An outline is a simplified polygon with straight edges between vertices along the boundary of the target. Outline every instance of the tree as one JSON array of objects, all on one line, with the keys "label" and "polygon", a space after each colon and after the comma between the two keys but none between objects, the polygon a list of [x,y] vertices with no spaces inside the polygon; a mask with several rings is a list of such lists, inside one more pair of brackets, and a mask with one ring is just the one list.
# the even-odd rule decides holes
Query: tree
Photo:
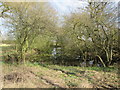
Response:
[{"label": "tree", "polygon": [[47,3],[27,3],[29,2],[22,3],[24,2],[20,3],[20,2],[15,4],[11,3],[7,3],[8,7],[9,5],[10,10],[9,17],[6,19],[8,19],[7,24],[8,22],[8,26],[10,26],[12,30],[13,35],[14,34],[16,41],[17,51],[20,55],[21,61],[22,59],[25,64],[25,54],[28,50],[29,49],[31,48],[31,45],[34,41],[36,37],[45,32],[47,32],[47,30],[51,30],[53,24],[51,23],[54,21],[52,15],[51,17],[51,13],[49,12],[53,11],[47,8],[49,8]]},{"label": "tree", "polygon": [[[91,35],[92,37],[91,36],[92,40],[95,46],[96,46],[96,50],[98,50],[97,48],[100,48],[101,49],[101,53],[105,52],[106,57],[107,61],[104,60],[104,62],[100,56],[100,54],[99,55],[96,55],[100,59],[104,66],[104,68],[107,64],[110,65],[111,62],[112,61],[112,55],[113,55],[112,53],[113,53],[113,45],[114,45],[114,43],[116,43],[115,35],[117,35],[117,28],[116,28],[115,18],[117,18],[115,17],[115,13],[112,13],[112,12],[115,12],[116,8],[115,7],[112,7],[114,4],[113,3],[108,3],[108,2],[90,2],[88,7],[88,11],[90,15],[90,18],[95,26],[93,29],[94,31],[92,31],[92,32],[94,35]],[[110,7],[112,8],[110,9]],[[108,9],[110,9],[109,11]]]},{"label": "tree", "polygon": [[[116,47],[117,41],[116,34],[117,36],[117,29],[115,21],[116,16],[115,13],[110,13],[116,10],[116,8],[112,7],[114,4],[115,3],[99,2],[89,2],[87,7],[85,11],[81,13],[74,13],[69,16],[68,18],[68,15],[65,19],[65,23],[63,27],[63,30],[66,36],[67,43],[66,44],[67,50],[70,55],[70,57],[72,54],[74,58],[78,53],[82,53],[80,55],[84,61],[85,63],[86,61],[86,60],[91,58],[95,60],[97,57],[104,67],[105,67],[110,65],[113,59],[113,47]],[[109,10],[110,8],[111,6],[111,10]],[[71,52],[71,54],[70,54],[70,50]],[[67,47],[68,46],[70,47]],[[77,51],[79,52],[76,52]]]}]

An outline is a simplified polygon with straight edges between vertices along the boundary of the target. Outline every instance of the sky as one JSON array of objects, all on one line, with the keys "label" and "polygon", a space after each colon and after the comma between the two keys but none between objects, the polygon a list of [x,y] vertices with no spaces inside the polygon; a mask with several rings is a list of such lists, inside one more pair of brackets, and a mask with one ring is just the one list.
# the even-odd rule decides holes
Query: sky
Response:
[{"label": "sky", "polygon": [[[79,7],[84,7],[88,4],[85,2],[87,0],[49,0],[51,1],[51,5],[56,9],[56,12],[57,10],[59,14],[69,14],[70,12],[70,11],[78,9],[76,8]],[[120,1],[120,0],[107,0],[109,1],[116,2],[116,3]],[[97,2],[98,1],[102,1],[102,0],[94,0]],[[103,3],[104,1],[106,0],[103,0]],[[92,0],[88,0],[90,1]]]},{"label": "sky", "polygon": [[51,0],[51,2],[50,2],[52,6],[56,9],[56,12],[57,10],[59,14],[66,14],[71,13],[69,12],[77,9],[77,7],[84,7],[86,3],[82,1],[74,0],[64,0],[66,1],[60,0]]}]

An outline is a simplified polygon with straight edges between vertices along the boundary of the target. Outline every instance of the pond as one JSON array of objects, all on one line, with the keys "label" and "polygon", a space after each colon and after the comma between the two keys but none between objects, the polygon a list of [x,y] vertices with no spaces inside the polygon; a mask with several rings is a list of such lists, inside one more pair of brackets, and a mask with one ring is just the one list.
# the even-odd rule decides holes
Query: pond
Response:
[{"label": "pond", "polygon": [[[53,47],[52,54],[53,58],[56,59],[58,54],[61,54],[61,47],[55,47],[54,49]],[[83,62],[80,61],[81,56],[78,56],[76,59],[79,61],[77,62],[81,62],[80,65],[81,66],[86,66],[86,64],[83,60]],[[94,60],[90,60],[87,62],[89,66],[93,66],[94,64]],[[97,67],[100,67],[100,64],[96,64]]]}]

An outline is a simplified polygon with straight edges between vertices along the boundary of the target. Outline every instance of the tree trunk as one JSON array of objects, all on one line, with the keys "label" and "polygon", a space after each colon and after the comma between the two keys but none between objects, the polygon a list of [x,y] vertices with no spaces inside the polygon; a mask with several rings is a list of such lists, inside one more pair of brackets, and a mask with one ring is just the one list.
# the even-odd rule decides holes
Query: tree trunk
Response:
[{"label": "tree trunk", "polygon": [[[23,46],[21,46],[20,55],[20,59],[21,57],[22,63],[26,64],[25,63],[25,52]],[[19,62],[20,64],[20,61]]]},{"label": "tree trunk", "polygon": [[108,63],[109,61],[109,54],[107,50],[105,50],[107,59]]},{"label": "tree trunk", "polygon": [[112,60],[112,56],[113,52],[112,51],[112,47],[110,50],[110,57],[109,66],[111,64]]},{"label": "tree trunk", "polygon": [[99,59],[103,65],[105,68],[106,66],[102,59],[99,55],[96,55]]},{"label": "tree trunk", "polygon": [[23,53],[23,62],[25,65],[25,53]]},{"label": "tree trunk", "polygon": [[86,66],[87,63],[86,61],[87,57],[86,59],[87,55],[87,52],[85,52],[84,57],[85,68],[87,65]]}]

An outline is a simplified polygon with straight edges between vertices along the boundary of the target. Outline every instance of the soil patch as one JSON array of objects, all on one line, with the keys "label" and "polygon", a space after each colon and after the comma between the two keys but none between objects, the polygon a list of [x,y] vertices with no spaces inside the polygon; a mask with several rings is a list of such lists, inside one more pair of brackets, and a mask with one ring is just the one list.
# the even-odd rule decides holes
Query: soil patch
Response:
[{"label": "soil patch", "polygon": [[24,81],[23,75],[22,74],[17,72],[12,72],[14,73],[11,73],[7,75],[4,76],[4,81],[15,82],[17,83],[18,82]]}]

